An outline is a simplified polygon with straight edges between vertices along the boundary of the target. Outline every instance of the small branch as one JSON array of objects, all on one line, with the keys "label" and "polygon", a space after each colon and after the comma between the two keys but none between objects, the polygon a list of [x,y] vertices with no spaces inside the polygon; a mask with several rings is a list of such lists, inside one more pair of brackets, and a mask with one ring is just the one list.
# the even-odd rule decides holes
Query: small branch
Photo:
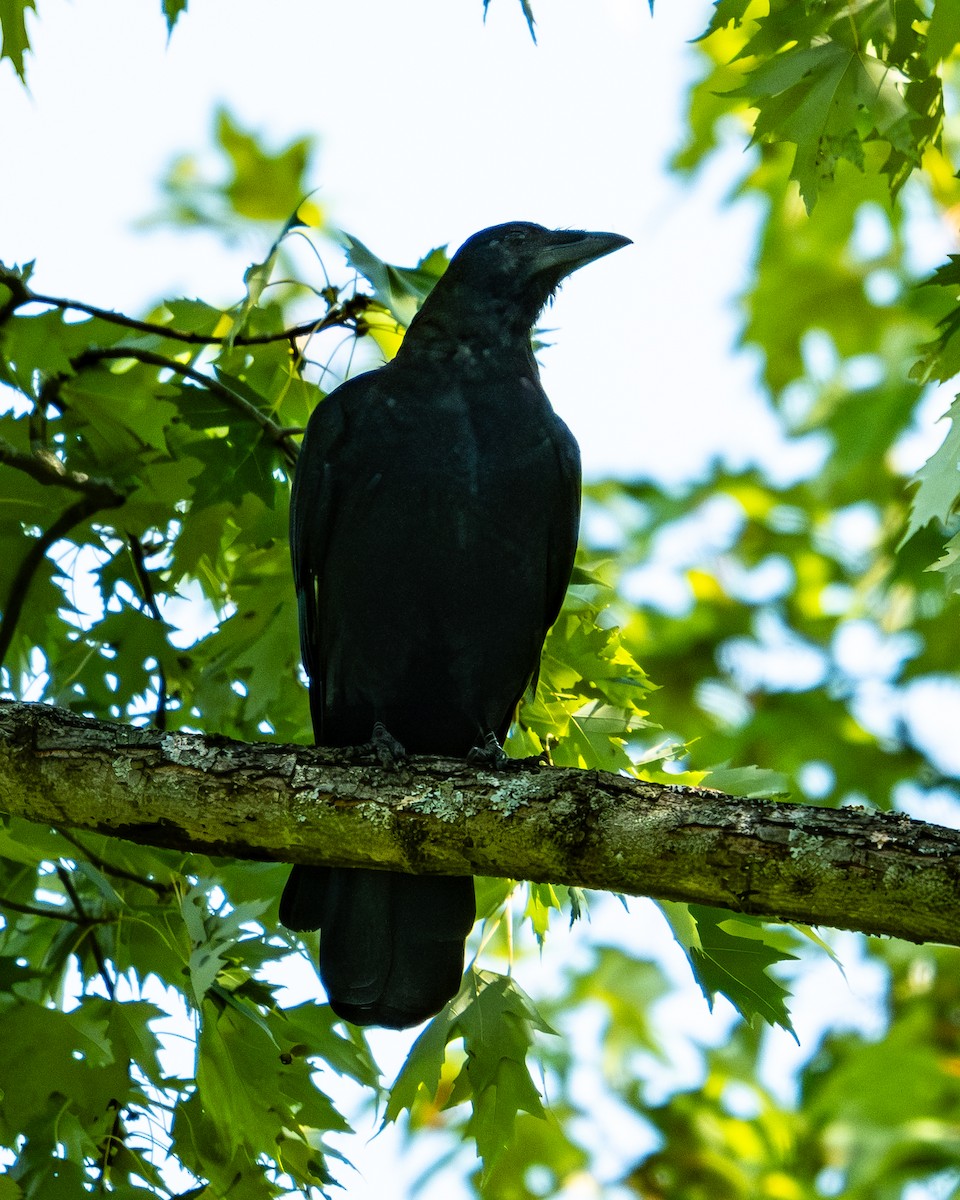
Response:
[{"label": "small branch", "polygon": [[12,581],[0,624],[0,666],[4,663],[34,575],[51,547],[58,541],[67,536],[73,528],[101,509],[119,506],[125,498],[123,494],[111,488],[109,493],[102,495],[94,493],[86,495],[65,510],[46,532],[32,542]]},{"label": "small branch", "polygon": [[[163,625],[163,618],[156,600],[149,571],[146,566],[143,548],[139,538],[128,532],[127,539],[136,576],[142,593],[143,600],[153,620]],[[167,684],[164,666],[158,660],[157,667],[159,682],[157,701],[153,721],[154,727],[162,731],[166,729]]]},{"label": "small branch", "polygon": [[[57,865],[56,872],[77,914],[77,925],[91,927],[94,923],[86,912],[78,893],[73,884],[69,871],[61,865]],[[115,996],[115,986],[107,970],[107,966],[94,930],[91,928],[87,930],[91,949],[99,974],[103,980],[109,999],[113,1000]]]},{"label": "small branch", "polygon": [[106,360],[131,359],[167,370],[192,380],[253,420],[279,448],[288,466],[293,467],[297,459],[297,447],[290,439],[289,432],[228,386],[194,367],[158,353],[134,346],[91,347],[71,360],[71,364],[77,372]]},{"label": "small branch", "polygon": [[111,507],[122,503],[125,497],[109,480],[93,477],[81,472],[72,471],[51,451],[44,446],[35,445],[31,454],[19,450],[4,439],[0,439],[0,463],[10,466],[27,474],[40,484],[59,486],[82,493],[96,503],[97,507]]},{"label": "small branch", "polygon": [[112,1110],[114,1115],[110,1130],[104,1137],[99,1147],[101,1157],[98,1164],[99,1170],[99,1177],[97,1189],[98,1193],[102,1195],[107,1194],[107,1185],[111,1166],[117,1156],[125,1147],[125,1140],[126,1132],[121,1117],[121,1110],[117,1099],[111,1099],[108,1104],[108,1111]]},{"label": "small branch", "polygon": [[352,325],[371,301],[370,297],[359,295],[352,297],[344,303],[331,306],[323,317],[314,319],[275,333],[251,335],[219,336],[179,330],[163,324],[137,319],[81,301],[34,292],[17,276],[11,272],[0,269],[0,283],[11,291],[11,297],[0,311],[0,323],[18,308],[30,303],[45,305],[64,311],[73,310],[133,330],[194,345],[222,345],[229,341],[233,345],[242,346],[263,345],[284,341],[291,342],[332,327]]},{"label": "small branch", "polygon": [[81,919],[75,912],[62,910],[51,905],[29,905],[0,896],[0,910],[7,910],[44,919],[55,919],[76,925],[112,923],[116,918],[94,918],[86,917]]},{"label": "small branch", "polygon": [[[107,876],[131,882],[150,890],[159,896],[169,895],[174,889],[172,885],[153,880],[113,864],[94,852],[69,830],[59,826],[55,831],[81,853],[86,861]],[[0,899],[0,907],[4,903]]]},{"label": "small branch", "polygon": [[46,706],[0,702],[0,809],[49,825],[86,828],[140,842],[183,850],[267,860],[381,868],[417,873],[505,876],[707,904],[764,917],[960,945],[960,833],[895,814],[743,799],[705,790],[659,785],[601,772],[553,769],[490,771],[459,761],[418,757],[391,772],[337,750],[238,742],[92,721]]}]

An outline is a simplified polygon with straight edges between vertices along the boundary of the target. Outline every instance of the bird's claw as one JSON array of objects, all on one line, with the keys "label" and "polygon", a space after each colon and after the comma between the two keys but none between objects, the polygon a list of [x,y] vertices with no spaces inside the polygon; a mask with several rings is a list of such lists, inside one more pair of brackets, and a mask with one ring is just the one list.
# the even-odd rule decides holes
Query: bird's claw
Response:
[{"label": "bird's claw", "polygon": [[375,757],[383,769],[396,770],[406,757],[406,749],[379,721],[374,724],[370,741],[348,748],[349,757],[353,759]]},{"label": "bird's claw", "polygon": [[475,765],[496,769],[502,769],[511,761],[500,745],[494,733],[488,732],[485,736],[482,744],[476,745],[469,750],[467,757],[467,761]]}]

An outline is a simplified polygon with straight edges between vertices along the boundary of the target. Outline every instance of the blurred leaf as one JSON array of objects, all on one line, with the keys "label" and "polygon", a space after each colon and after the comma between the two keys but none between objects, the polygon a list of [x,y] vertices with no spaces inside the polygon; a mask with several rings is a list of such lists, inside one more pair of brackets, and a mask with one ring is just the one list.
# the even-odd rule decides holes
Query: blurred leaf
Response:
[{"label": "blurred leaf", "polygon": [[933,64],[949,57],[960,42],[960,3],[956,0],[935,0],[932,15],[926,32],[926,57]]},{"label": "blurred leaf", "polygon": [[26,84],[25,69],[25,53],[31,49],[26,27],[26,11],[36,12],[36,0],[0,0],[0,33],[2,33],[2,48],[0,48],[0,62],[4,58],[9,59],[21,82]]},{"label": "blurred leaf", "polygon": [[187,10],[187,0],[162,0],[162,6],[168,29],[168,34],[172,34],[174,28],[181,13]]}]

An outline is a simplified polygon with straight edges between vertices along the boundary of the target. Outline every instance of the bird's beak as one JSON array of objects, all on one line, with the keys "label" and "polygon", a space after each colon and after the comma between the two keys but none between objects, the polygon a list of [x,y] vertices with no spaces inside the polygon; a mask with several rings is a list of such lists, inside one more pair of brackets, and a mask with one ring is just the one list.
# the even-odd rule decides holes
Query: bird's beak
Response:
[{"label": "bird's beak", "polygon": [[537,270],[560,270],[566,275],[586,264],[633,243],[631,239],[615,233],[560,230],[551,234],[551,240],[539,250],[537,257]]}]

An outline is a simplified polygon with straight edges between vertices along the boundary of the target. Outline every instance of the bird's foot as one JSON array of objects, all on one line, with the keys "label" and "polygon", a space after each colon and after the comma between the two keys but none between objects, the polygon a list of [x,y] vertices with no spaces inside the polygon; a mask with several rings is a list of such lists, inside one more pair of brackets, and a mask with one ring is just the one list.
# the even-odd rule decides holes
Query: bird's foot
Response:
[{"label": "bird's foot", "polygon": [[406,757],[406,749],[379,721],[374,724],[370,740],[365,743],[347,748],[350,759],[375,757],[384,769],[397,769]]},{"label": "bird's foot", "polygon": [[485,736],[482,743],[471,748],[467,756],[467,761],[475,765],[496,769],[503,769],[511,762],[493,732],[488,732]]},{"label": "bird's foot", "polygon": [[403,745],[379,721],[374,724],[371,739],[370,748],[385,769],[396,769],[406,757],[406,751]]},{"label": "bird's foot", "polygon": [[500,745],[495,735],[491,732],[486,735],[482,743],[475,746],[468,752],[467,761],[475,765],[490,769],[506,771],[537,770],[549,764],[545,751],[538,756],[531,756],[520,758],[510,758]]}]

